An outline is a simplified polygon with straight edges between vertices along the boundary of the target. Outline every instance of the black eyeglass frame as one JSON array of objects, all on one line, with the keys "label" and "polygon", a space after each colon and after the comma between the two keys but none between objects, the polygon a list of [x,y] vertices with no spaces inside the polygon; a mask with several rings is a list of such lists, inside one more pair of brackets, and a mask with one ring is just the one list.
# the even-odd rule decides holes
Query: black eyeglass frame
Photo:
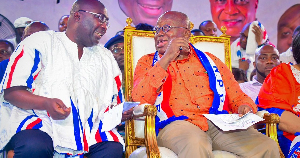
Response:
[{"label": "black eyeglass frame", "polygon": [[173,26],[172,26],[165,24],[167,25],[163,25],[162,27],[157,27],[157,26],[153,28],[153,31],[155,31],[155,35],[157,35],[160,31],[161,30],[165,33],[166,33],[172,29],[173,28],[180,28],[189,29],[185,27]]},{"label": "black eyeglass frame", "polygon": [[78,10],[78,13],[80,11],[92,14],[93,15],[95,15],[93,16],[97,18],[102,22],[100,23],[105,23],[108,28],[109,26],[109,18],[105,15],[101,13],[96,13],[84,10]]}]

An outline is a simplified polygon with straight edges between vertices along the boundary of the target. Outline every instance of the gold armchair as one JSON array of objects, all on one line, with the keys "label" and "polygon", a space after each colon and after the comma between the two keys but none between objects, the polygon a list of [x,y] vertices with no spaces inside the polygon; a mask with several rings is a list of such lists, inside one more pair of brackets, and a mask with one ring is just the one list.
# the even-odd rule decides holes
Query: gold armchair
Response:
[{"label": "gold armchair", "polygon": [[[175,153],[166,148],[158,147],[156,138],[155,125],[156,107],[153,105],[140,105],[134,109],[134,113],[145,117],[134,117],[134,119],[126,121],[125,130],[125,134],[126,158],[131,157],[145,157],[145,156],[153,158],[160,157],[165,154],[169,157],[177,157]],[[131,93],[133,86],[133,75],[137,61],[144,55],[155,52],[154,33],[150,31],[135,30],[135,28],[131,26],[132,21],[129,17],[126,21],[128,25],[124,28],[125,32],[124,34],[125,74],[125,97],[126,101],[132,101]],[[222,30],[223,34],[219,37],[201,36],[192,36],[189,41],[197,48],[205,52],[209,52],[218,57],[231,69],[230,52],[230,36],[226,35],[226,29],[225,26]],[[277,139],[276,125],[279,121],[279,116],[277,119],[276,114],[267,114],[264,116],[267,127],[267,135],[278,142]],[[234,155],[224,151],[214,151],[215,157],[237,157]],[[137,148],[142,147],[144,148]]]}]

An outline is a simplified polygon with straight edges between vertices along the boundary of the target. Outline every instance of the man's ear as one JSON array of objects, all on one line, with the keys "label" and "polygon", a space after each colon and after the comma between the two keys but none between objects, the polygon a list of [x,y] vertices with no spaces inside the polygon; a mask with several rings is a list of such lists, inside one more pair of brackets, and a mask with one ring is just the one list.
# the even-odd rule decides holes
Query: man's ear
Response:
[{"label": "man's ear", "polygon": [[74,16],[75,21],[79,21],[80,20],[80,16],[79,12],[75,12],[73,16]]},{"label": "man's ear", "polygon": [[253,65],[255,69],[256,67],[256,62],[254,60]]},{"label": "man's ear", "polygon": [[191,31],[187,29],[186,28],[185,34],[184,32],[185,37],[189,39],[191,36]]}]

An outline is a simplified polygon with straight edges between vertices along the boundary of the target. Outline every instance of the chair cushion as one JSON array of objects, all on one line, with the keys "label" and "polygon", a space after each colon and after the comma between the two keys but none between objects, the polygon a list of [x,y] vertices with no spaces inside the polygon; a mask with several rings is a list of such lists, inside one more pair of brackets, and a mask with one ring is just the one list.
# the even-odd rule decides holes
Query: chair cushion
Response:
[{"label": "chair cushion", "polygon": [[[177,158],[177,156],[174,152],[167,148],[163,147],[159,147],[160,154],[161,158]],[[141,147],[137,149],[128,157],[131,158],[147,158],[146,149],[145,147]]]},{"label": "chair cushion", "polygon": [[[159,147],[160,153],[161,158],[177,158],[177,156],[174,152],[167,148],[163,147]],[[213,152],[215,158],[236,158],[238,157],[234,154],[226,151],[216,150]],[[147,158],[146,152],[146,148],[145,147],[141,147],[137,149],[130,155],[130,157],[128,158]]]}]

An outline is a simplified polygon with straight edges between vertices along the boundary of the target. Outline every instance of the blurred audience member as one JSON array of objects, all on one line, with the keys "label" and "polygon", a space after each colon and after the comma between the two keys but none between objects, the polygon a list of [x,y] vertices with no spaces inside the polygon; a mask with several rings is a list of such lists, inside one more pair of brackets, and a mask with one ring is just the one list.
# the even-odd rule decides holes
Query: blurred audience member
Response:
[{"label": "blurred audience member", "polygon": [[254,67],[256,71],[256,75],[254,76],[252,81],[241,83],[240,86],[243,92],[249,96],[250,96],[254,103],[258,95],[260,89],[267,75],[271,72],[272,68],[273,68],[280,64],[279,57],[279,53],[277,49],[270,45],[264,45],[256,50],[255,57],[255,62],[253,62]]},{"label": "blurred audience member", "polygon": [[232,68],[232,72],[236,81],[239,83],[243,83],[248,81],[246,75],[245,71],[241,69],[237,68]]},{"label": "blurred audience member", "polygon": [[151,25],[146,23],[139,23],[139,24],[135,26],[136,30],[153,31],[154,26]]},{"label": "blurred audience member", "polygon": [[25,28],[21,39],[23,40],[27,37],[34,33],[41,31],[45,31],[49,30],[49,28],[44,22],[38,21],[34,21],[32,22],[28,25]]},{"label": "blurred audience member", "polygon": [[286,10],[282,15],[278,21],[277,26],[277,47],[280,54],[283,52],[287,51],[290,46],[291,48],[292,38],[292,34],[296,27],[300,25],[300,4],[295,4]]},{"label": "blurred audience member", "polygon": [[246,72],[248,80],[250,77],[250,75],[254,68],[252,64],[250,63],[253,63],[255,58],[255,50],[259,47],[263,45],[268,43],[268,37],[266,31],[261,23],[257,21],[254,21],[254,22],[246,24],[242,30],[240,34],[240,38],[239,38],[231,44],[231,61],[232,67],[243,69]]},{"label": "blurred audience member", "polygon": [[69,18],[69,15],[63,15],[60,19],[58,24],[58,28],[59,32],[63,32],[66,31],[67,27],[67,23]]},{"label": "blurred audience member", "polygon": [[193,29],[192,31],[191,29],[191,34],[193,34],[195,36],[204,36],[204,33],[199,29]]},{"label": "blurred audience member", "polygon": [[213,36],[217,37],[217,27],[216,25],[213,21],[209,20],[205,20],[207,21],[203,21],[199,26],[199,29],[203,32],[205,36]]},{"label": "blurred audience member", "polygon": [[16,40],[17,44],[21,41],[21,38],[23,34],[23,32],[26,26],[32,22],[33,20],[29,18],[25,17],[21,17],[17,19],[14,22],[14,27],[15,27],[17,32],[17,36]]},{"label": "blurred audience member", "polygon": [[[292,47],[288,48],[290,49],[286,49],[288,50],[280,54],[280,61],[284,63],[286,63],[297,64],[293,56],[292,49]],[[294,31],[292,36],[292,40],[300,31],[300,24]]]},{"label": "blurred audience member", "polygon": [[240,33],[245,25],[256,20],[256,13],[258,5],[258,0],[243,0],[245,1],[237,0],[226,0],[222,1],[216,0],[210,0],[210,4],[211,12],[213,20],[216,24],[219,30],[221,30],[221,26],[225,26],[227,29],[226,35],[227,34],[231,36],[230,40],[232,44],[240,35]]},{"label": "blurred audience member", "polygon": [[[292,52],[295,60],[297,64],[293,65],[283,63],[274,68],[271,72],[266,78],[263,84],[259,93],[258,98],[259,107],[268,111],[271,113],[277,113],[280,117],[280,121],[278,126],[278,138],[280,146],[285,156],[290,158],[293,157],[297,157],[297,152],[299,156],[300,148],[300,142],[292,143],[296,145],[291,147],[291,143],[297,135],[300,135],[300,71],[300,33],[298,32],[295,36],[292,42]],[[290,155],[288,151],[292,151]]]},{"label": "blurred audience member", "polygon": [[12,43],[6,40],[2,39],[0,39],[0,62],[2,62],[4,60],[9,59],[9,58],[14,50],[14,47]]},{"label": "blurred audience member", "polygon": [[108,49],[112,52],[112,53],[117,62],[122,73],[123,78],[123,80],[125,75],[124,72],[124,37],[119,35],[117,35],[113,37],[103,46]]},{"label": "blurred audience member", "polygon": [[124,36],[124,30],[121,30],[117,32],[116,35]]}]

